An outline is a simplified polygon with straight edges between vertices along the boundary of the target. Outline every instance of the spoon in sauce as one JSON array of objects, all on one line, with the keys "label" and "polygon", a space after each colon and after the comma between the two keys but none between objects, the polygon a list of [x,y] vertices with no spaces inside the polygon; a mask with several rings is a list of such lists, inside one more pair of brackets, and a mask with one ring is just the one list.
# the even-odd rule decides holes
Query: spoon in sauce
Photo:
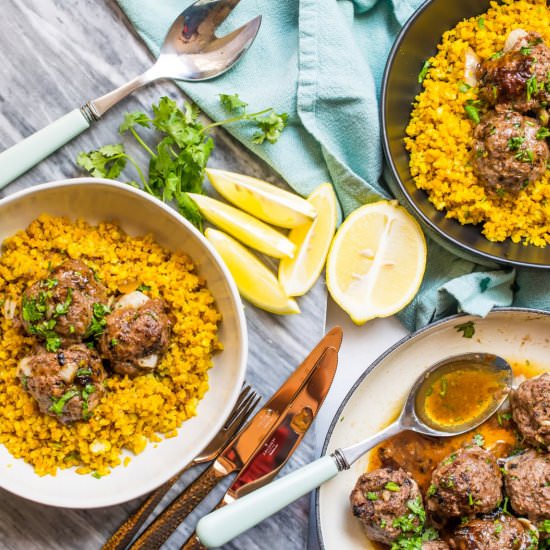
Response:
[{"label": "spoon in sauce", "polygon": [[513,374],[511,367],[504,359],[496,355],[481,353],[469,353],[448,358],[432,366],[417,379],[410,390],[404,406],[397,420],[378,433],[354,445],[339,449],[294,472],[242,497],[202,518],[197,525],[197,534],[202,544],[208,548],[221,546],[300,497],[336,476],[340,472],[347,469],[367,452],[386,439],[407,429],[428,436],[446,437],[462,434],[477,427],[495,413],[503,403],[512,388]]}]

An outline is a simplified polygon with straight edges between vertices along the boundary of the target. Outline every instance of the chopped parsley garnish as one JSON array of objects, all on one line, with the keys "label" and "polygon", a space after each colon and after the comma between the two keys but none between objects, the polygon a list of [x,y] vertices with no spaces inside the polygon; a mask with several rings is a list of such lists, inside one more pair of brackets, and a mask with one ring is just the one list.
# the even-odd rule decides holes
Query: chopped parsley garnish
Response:
[{"label": "chopped parsley garnish", "polygon": [[24,321],[31,323],[41,320],[44,318],[47,308],[46,301],[47,297],[46,293],[41,291],[39,293],[37,298],[29,298],[24,295],[22,301],[22,314]]},{"label": "chopped parsley garnish", "polygon": [[494,532],[495,534],[499,534],[502,531],[503,527],[502,523],[500,521],[496,520],[494,522]]},{"label": "chopped parsley garnish", "polygon": [[468,493],[468,504],[471,506],[475,505],[474,504],[474,499],[472,494],[470,493]]},{"label": "chopped parsley garnish", "polygon": [[138,285],[137,290],[142,292],[149,291],[150,291],[152,287],[143,283],[139,286]]},{"label": "chopped parsley garnish", "polygon": [[447,465],[452,463],[456,460],[457,456],[454,452],[453,454],[452,454],[442,462],[443,465]]},{"label": "chopped parsley garnish", "polygon": [[464,93],[471,89],[471,86],[466,83],[462,81],[460,81],[458,85],[458,88],[459,92]]},{"label": "chopped parsley garnish", "polygon": [[470,104],[465,104],[464,109],[467,115],[475,124],[479,124],[480,120],[480,118],[478,110],[474,105]]},{"label": "chopped parsley garnish", "polygon": [[70,306],[72,302],[72,288],[68,288],[67,291],[66,297],[64,302],[60,304],[60,303],[56,304],[53,316],[57,317],[61,315],[66,315]]},{"label": "chopped parsley garnish", "polygon": [[418,83],[421,84],[424,80],[431,66],[431,60],[426,60],[418,76]]},{"label": "chopped parsley garnish", "polygon": [[437,490],[437,489],[436,485],[432,484],[429,487],[427,492],[426,495],[428,498],[436,494]]},{"label": "chopped parsley garnish", "polygon": [[458,332],[462,332],[462,337],[465,338],[472,338],[475,333],[475,326],[473,321],[470,321],[457,325],[454,327],[457,331]]},{"label": "chopped parsley garnish", "polygon": [[484,29],[485,27],[485,21],[484,17],[479,17],[477,21],[477,26],[478,24],[479,29]]},{"label": "chopped parsley garnish", "polygon": [[528,162],[532,164],[534,161],[534,154],[532,150],[528,149],[524,150],[521,150],[517,152],[514,156],[515,158],[521,162]]},{"label": "chopped parsley garnish", "polygon": [[541,140],[546,138],[550,136],[550,131],[549,129],[545,127],[541,127],[537,132],[536,134],[536,138],[537,140]]},{"label": "chopped parsley garnish", "polygon": [[367,492],[367,499],[371,501],[377,500],[378,498],[378,496],[376,492],[369,492],[371,491]]},{"label": "chopped parsley garnish", "polygon": [[50,406],[49,411],[50,411],[57,415],[61,415],[66,403],[71,399],[79,394],[78,390],[73,389],[68,391],[62,396],[58,399],[52,401],[52,405]]},{"label": "chopped parsley garnish", "polygon": [[52,352],[54,353],[58,351],[61,346],[61,340],[57,335],[53,334],[46,336],[45,345],[45,347],[47,351]]},{"label": "chopped parsley garnish", "polygon": [[523,55],[527,56],[531,54],[532,50],[532,48],[528,46],[525,46],[520,48],[519,52]]},{"label": "chopped parsley garnish", "polygon": [[507,143],[508,149],[511,151],[515,151],[519,150],[520,146],[525,142],[525,137],[516,136],[509,139]]},{"label": "chopped parsley garnish", "polygon": [[550,519],[544,519],[539,525],[539,530],[544,532],[545,533],[550,533]]},{"label": "chopped parsley garnish", "polygon": [[91,416],[91,414],[89,411],[89,406],[88,399],[91,394],[95,393],[96,389],[92,384],[87,384],[81,393],[82,399],[82,416],[84,420],[88,420]]},{"label": "chopped parsley garnish", "polygon": [[526,85],[527,99],[527,100],[531,100],[531,98],[539,92],[539,84],[536,78],[536,75],[532,75],[527,81]]},{"label": "chopped parsley garnish", "polygon": [[93,315],[92,320],[85,334],[85,338],[95,338],[99,336],[103,333],[104,328],[106,324],[105,316],[111,312],[110,308],[106,305],[99,303],[93,303]]},{"label": "chopped parsley garnish", "polygon": [[401,486],[396,483],[392,481],[390,481],[385,484],[384,488],[390,491],[394,492],[398,492],[401,490]]},{"label": "chopped parsley garnish", "polygon": [[58,285],[58,280],[56,279],[46,279],[42,281],[41,282],[41,286],[42,286],[50,290]]},{"label": "chopped parsley garnish", "polygon": [[489,57],[490,60],[495,60],[501,58],[504,54],[504,52],[502,51],[498,51]]},{"label": "chopped parsley garnish", "polygon": [[448,386],[448,382],[446,378],[444,377],[443,376],[440,380],[440,387],[439,394],[441,398],[445,397],[447,392]]},{"label": "chopped parsley garnish", "polygon": [[76,371],[76,376],[78,377],[91,376],[92,374],[92,370],[89,368],[81,368]]},{"label": "chopped parsley garnish", "polygon": [[94,472],[90,475],[93,477],[97,479],[101,479],[103,476],[97,472]]},{"label": "chopped parsley garnish", "polygon": [[482,434],[476,433],[472,438],[475,445],[482,447],[485,445],[485,440]]},{"label": "chopped parsley garnish", "polygon": [[504,425],[503,424],[503,419],[504,421],[508,421],[512,418],[512,414],[510,413],[499,413],[501,412],[497,413],[497,421],[500,426]]},{"label": "chopped parsley garnish", "polygon": [[114,338],[113,337],[110,341],[110,347],[116,347],[118,344],[118,339]]}]

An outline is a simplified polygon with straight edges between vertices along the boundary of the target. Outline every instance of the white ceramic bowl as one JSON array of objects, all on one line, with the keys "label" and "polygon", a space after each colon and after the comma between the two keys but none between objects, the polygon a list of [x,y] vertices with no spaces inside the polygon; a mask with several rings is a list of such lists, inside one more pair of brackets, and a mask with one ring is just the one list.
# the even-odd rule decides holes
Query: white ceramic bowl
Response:
[{"label": "white ceramic bowl", "polygon": [[0,444],[0,486],[13,493],[44,504],[75,508],[90,508],[117,504],[142,495],[158,487],[194,458],[221,427],[237,399],[244,377],[247,359],[247,335],[242,303],[235,285],[228,271],[215,251],[200,233],[174,210],[144,192],[114,181],[89,178],[81,178],[43,184],[9,196],[0,201],[0,241],[22,229],[42,213],[84,219],[92,223],[103,221],[115,221],[130,235],[153,234],[158,243],[172,250],[183,250],[192,258],[215,298],[217,306],[223,317],[219,336],[225,350],[214,357],[214,366],[210,373],[210,389],[198,406],[198,415],[182,424],[177,437],[161,441],[156,448],[151,444],[138,456],[133,456],[129,465],[113,468],[111,474],[98,480],[89,475],[79,475],[72,469],[59,471],[56,476],[38,477],[30,465],[15,458]]},{"label": "white ceramic bowl", "polygon": [[[430,366],[448,357],[464,353],[486,352],[500,355],[512,363],[529,361],[541,369],[550,370],[550,313],[543,311],[512,308],[503,308],[492,311],[486,318],[463,316],[454,316],[426,327],[398,342],[369,366],[348,394],[334,418],[325,440],[323,454],[329,454],[338,448],[349,446],[377,432],[389,423],[398,414],[414,381]],[[367,540],[359,524],[350,511],[349,495],[357,479],[367,468],[370,458],[368,454],[355,463],[350,470],[344,471],[317,490],[315,497],[317,520],[317,530],[321,550],[374,550],[375,545]],[[465,338],[456,326],[471,320],[476,328],[472,338]]]}]

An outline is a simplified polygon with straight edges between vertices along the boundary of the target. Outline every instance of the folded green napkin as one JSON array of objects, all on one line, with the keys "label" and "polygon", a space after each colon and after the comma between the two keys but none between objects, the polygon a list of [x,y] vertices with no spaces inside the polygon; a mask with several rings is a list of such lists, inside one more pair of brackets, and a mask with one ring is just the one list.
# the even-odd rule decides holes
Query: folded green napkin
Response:
[{"label": "folded green napkin", "polygon": [[[181,83],[181,87],[213,119],[226,118],[218,100],[218,93],[237,93],[249,103],[251,110],[272,106],[279,112],[290,114],[288,127],[275,145],[258,145],[252,144],[251,133],[239,126],[226,128],[239,140],[271,165],[299,193],[306,195],[324,181],[332,181],[345,215],[363,203],[390,196],[382,178],[383,166],[378,106],[383,71],[390,48],[401,26],[423,0],[242,0],[220,29],[219,35],[239,26],[259,14],[263,16],[261,29],[252,47],[233,69],[217,79],[200,83]],[[459,310],[485,316],[493,306],[515,305],[550,308],[549,278],[539,271],[523,270],[519,271],[482,267],[456,256],[429,239],[428,267],[420,292],[400,318],[411,330]],[[117,0],[154,54],[158,54],[164,36],[171,23],[190,2],[171,0]]]}]

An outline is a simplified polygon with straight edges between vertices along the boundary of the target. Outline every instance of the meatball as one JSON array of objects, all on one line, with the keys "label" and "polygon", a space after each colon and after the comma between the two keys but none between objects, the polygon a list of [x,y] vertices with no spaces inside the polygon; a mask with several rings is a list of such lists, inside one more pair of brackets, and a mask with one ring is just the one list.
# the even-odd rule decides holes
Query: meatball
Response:
[{"label": "meatball", "polygon": [[64,424],[82,419],[87,420],[105,392],[103,383],[105,375],[101,360],[96,351],[81,344],[75,344],[66,349],[61,349],[54,353],[43,350],[23,359],[19,364],[18,375],[23,385],[28,392],[36,401],[41,412],[54,417]]},{"label": "meatball", "polygon": [[521,522],[513,516],[501,514],[494,518],[476,519],[471,520],[456,530],[449,542],[451,548],[458,550],[530,550],[537,547],[538,538],[536,531],[531,531]]},{"label": "meatball", "polygon": [[505,104],[517,111],[522,112],[536,110],[550,102],[550,88],[548,75],[550,70],[550,50],[539,34],[532,32],[520,37],[511,47],[509,51],[494,56],[481,63],[478,72],[480,83],[480,96],[491,105]]},{"label": "meatball", "polygon": [[513,418],[521,434],[526,442],[535,447],[542,447],[550,451],[550,373],[545,373],[537,377],[529,379],[523,382],[518,388],[511,392],[510,399],[512,410]]},{"label": "meatball", "polygon": [[474,131],[473,159],[473,169],[488,191],[501,196],[505,193],[517,193],[532,182],[540,179],[546,170],[548,160],[550,155],[548,146],[540,131],[542,127],[534,118],[524,116],[512,111],[492,111],[485,115]]},{"label": "meatball", "polygon": [[489,512],[496,508],[502,497],[502,476],[494,456],[489,452],[477,446],[472,446],[460,449],[443,460],[432,473],[432,483],[428,491],[427,509],[443,517],[451,517]]},{"label": "meatball", "polygon": [[437,539],[439,540],[426,541],[422,543],[421,550],[449,550],[449,546],[448,545],[445,541],[441,540]]},{"label": "meatball", "polygon": [[407,472],[401,469],[395,470],[388,468],[381,468],[360,476],[350,496],[350,502],[354,516],[359,519],[368,538],[389,545],[404,533],[399,526],[394,526],[394,520],[404,516],[410,518],[412,524],[415,528],[420,526],[422,522],[418,516],[414,514],[415,505],[422,506],[422,499],[418,485]]},{"label": "meatball", "polygon": [[101,356],[109,361],[112,369],[119,374],[134,376],[143,372],[149,372],[157,366],[161,354],[165,352],[169,344],[172,323],[168,315],[167,307],[164,301],[160,299],[150,299],[144,295],[140,305],[126,305],[124,301],[119,302],[112,313],[106,317],[106,325],[98,343]]},{"label": "meatball", "polygon": [[534,450],[530,450],[506,461],[505,466],[506,475],[504,476],[506,492],[513,510],[519,515],[526,516],[535,523],[542,519],[550,519],[550,455],[539,453]]},{"label": "meatball", "polygon": [[48,278],[37,281],[26,290],[22,298],[21,316],[24,328],[28,333],[46,341],[47,351],[56,351],[60,346],[79,342],[86,338],[94,317],[94,304],[106,304],[106,288],[95,279],[94,272],[81,261],[69,260],[56,268],[51,272]]}]

